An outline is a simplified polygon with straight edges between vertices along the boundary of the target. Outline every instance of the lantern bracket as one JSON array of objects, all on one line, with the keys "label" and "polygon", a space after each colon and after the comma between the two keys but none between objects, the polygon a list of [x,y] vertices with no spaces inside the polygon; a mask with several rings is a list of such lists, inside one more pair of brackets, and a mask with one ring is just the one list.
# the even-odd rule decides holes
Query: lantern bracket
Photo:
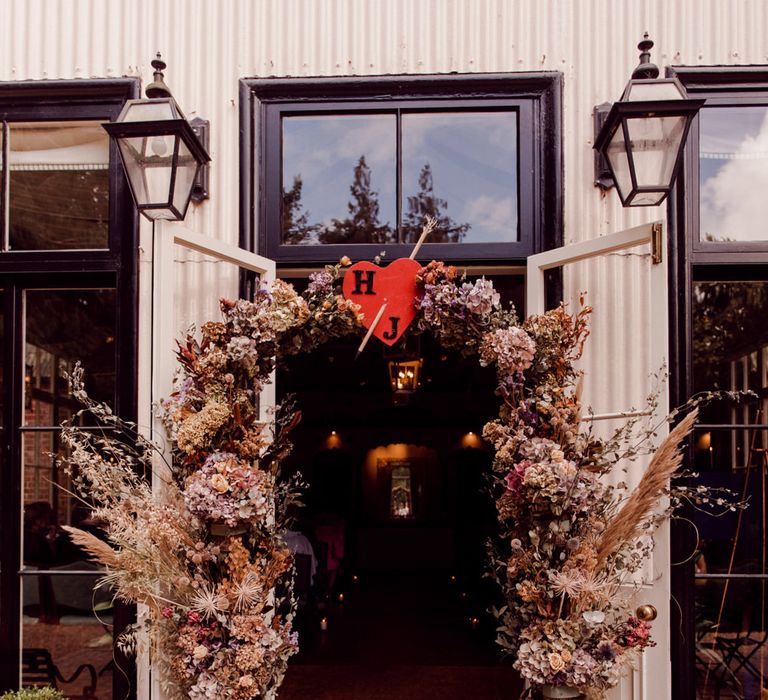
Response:
[{"label": "lantern bracket", "polygon": [[[191,200],[198,203],[209,198],[209,175],[210,165],[208,161],[199,168],[199,170],[193,184],[191,196]],[[197,117],[190,121],[190,125],[198,140],[206,152],[209,152],[210,140],[210,121]]]},{"label": "lantern bracket", "polygon": [[[595,178],[594,185],[605,191],[616,185],[609,165],[607,159],[601,151],[594,149],[594,156]],[[594,134],[594,142],[596,142],[599,135],[611,109],[612,103],[608,102],[604,102],[595,106],[593,110]]]}]

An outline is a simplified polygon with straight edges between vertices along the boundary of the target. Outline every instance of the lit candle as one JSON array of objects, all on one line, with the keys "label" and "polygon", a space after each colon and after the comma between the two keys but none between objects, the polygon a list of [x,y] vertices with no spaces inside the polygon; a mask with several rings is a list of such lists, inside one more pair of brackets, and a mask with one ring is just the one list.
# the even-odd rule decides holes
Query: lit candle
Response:
[{"label": "lit candle", "polygon": [[479,626],[479,619],[476,617],[472,617],[470,620],[471,625],[473,630],[476,630]]},{"label": "lit candle", "polygon": [[320,629],[323,631],[327,631],[328,627],[328,620],[326,617],[322,617],[320,621]]},{"label": "lit candle", "polygon": [[352,581],[355,583],[357,583],[359,579],[360,578],[356,575],[353,575],[352,577]]},{"label": "lit candle", "polygon": [[339,593],[338,596],[338,601],[339,603],[343,603],[344,601],[344,593]]}]

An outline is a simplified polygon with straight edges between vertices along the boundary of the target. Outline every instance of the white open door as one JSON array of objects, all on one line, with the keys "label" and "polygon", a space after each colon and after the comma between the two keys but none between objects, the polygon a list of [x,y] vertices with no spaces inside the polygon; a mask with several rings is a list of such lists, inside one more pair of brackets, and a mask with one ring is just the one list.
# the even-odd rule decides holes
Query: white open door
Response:
[{"label": "white open door", "polygon": [[[585,372],[583,394],[585,408],[596,405],[601,408],[591,417],[597,435],[608,435],[629,415],[647,414],[654,425],[661,424],[657,439],[662,440],[668,430],[663,420],[668,412],[667,381],[655,381],[655,375],[666,374],[668,349],[667,276],[661,253],[665,249],[664,232],[661,223],[652,223],[534,255],[527,260],[526,315],[537,314],[545,311],[545,271],[563,268],[567,300],[572,310],[578,302],[578,291],[586,291],[589,304],[594,307],[592,323],[593,335],[588,339],[582,366]],[[655,551],[635,597],[634,605],[650,603],[659,614],[653,625],[653,637],[658,645],[645,651],[638,667],[610,697],[622,700],[662,700],[671,698],[670,631],[670,569],[669,528],[667,524],[655,534]],[[644,398],[656,388],[661,392],[655,415],[644,409]],[[629,483],[637,483],[647,465],[647,459],[630,464]],[[610,339],[600,339],[601,329],[610,329]],[[633,397],[629,406],[625,402],[629,394]]]},{"label": "white open door", "polygon": [[[176,300],[176,246],[191,250],[240,269],[255,272],[264,283],[274,280],[276,268],[274,261],[221,241],[189,230],[179,223],[156,221],[154,227],[151,260],[147,261],[151,266],[151,275],[142,281],[143,288],[151,287],[151,294],[143,294],[140,303],[139,319],[152,321],[143,324],[140,332],[140,345],[148,343],[150,348],[145,361],[139,363],[139,425],[145,435],[159,445],[165,445],[165,454],[156,456],[152,466],[156,473],[162,473],[171,462],[170,446],[166,444],[165,428],[158,414],[159,402],[170,395],[177,367],[176,356],[176,343],[178,331]],[[156,676],[152,675],[146,653],[137,659],[137,697],[161,700],[164,696]],[[274,379],[261,393],[259,406],[262,420],[266,420],[268,411],[275,403]],[[230,289],[214,288],[207,291],[216,299],[232,294]],[[158,497],[162,497],[160,480],[154,479],[153,488],[158,488]],[[142,331],[150,335],[149,339],[141,338]],[[137,615],[142,616],[141,605]]]}]

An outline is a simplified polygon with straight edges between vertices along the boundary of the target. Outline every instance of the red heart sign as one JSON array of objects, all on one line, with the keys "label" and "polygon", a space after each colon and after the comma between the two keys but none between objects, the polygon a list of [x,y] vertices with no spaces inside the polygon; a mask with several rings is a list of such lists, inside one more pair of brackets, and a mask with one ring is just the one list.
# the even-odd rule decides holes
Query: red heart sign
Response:
[{"label": "red heart sign", "polygon": [[345,298],[361,306],[364,314],[363,325],[368,329],[373,323],[382,305],[386,303],[386,308],[372,333],[384,343],[391,346],[401,337],[416,315],[415,302],[420,295],[415,275],[422,265],[415,260],[402,257],[383,268],[366,261],[354,264],[347,270],[343,282],[343,293]]}]

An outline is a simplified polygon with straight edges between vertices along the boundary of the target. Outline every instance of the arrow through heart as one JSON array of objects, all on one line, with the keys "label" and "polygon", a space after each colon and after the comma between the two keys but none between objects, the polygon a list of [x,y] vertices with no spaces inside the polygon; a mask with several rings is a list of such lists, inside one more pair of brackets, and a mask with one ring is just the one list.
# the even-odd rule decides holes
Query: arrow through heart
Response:
[{"label": "arrow through heart", "polygon": [[386,309],[373,330],[373,334],[388,346],[394,345],[403,334],[416,315],[416,301],[421,296],[415,275],[422,265],[414,259],[400,258],[383,268],[366,261],[362,261],[351,266],[347,271],[343,281],[343,294],[346,299],[360,305],[364,314],[363,325],[369,329],[373,325],[382,306],[386,303]]}]

